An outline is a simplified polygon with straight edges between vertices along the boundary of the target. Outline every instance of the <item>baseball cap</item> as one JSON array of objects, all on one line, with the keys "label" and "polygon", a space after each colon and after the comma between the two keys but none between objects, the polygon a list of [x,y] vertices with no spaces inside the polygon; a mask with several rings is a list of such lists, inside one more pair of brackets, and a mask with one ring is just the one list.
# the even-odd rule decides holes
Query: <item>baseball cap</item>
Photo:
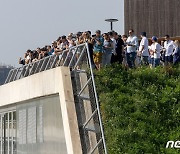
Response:
[{"label": "baseball cap", "polygon": [[157,37],[155,36],[153,36],[152,39],[153,40],[156,42],[157,41]]},{"label": "baseball cap", "polygon": [[101,31],[100,30],[96,30],[95,34],[96,33],[101,34]]}]

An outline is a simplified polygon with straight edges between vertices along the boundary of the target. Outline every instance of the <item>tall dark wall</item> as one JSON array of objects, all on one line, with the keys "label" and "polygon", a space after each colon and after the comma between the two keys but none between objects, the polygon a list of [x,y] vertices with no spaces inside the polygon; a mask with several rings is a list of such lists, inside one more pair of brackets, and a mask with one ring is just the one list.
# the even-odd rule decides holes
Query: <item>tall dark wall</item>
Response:
[{"label": "tall dark wall", "polygon": [[171,36],[180,36],[180,0],[124,0],[125,7],[124,12],[125,10],[125,34],[128,34],[128,30],[132,28],[135,32],[135,34],[139,36],[139,35],[142,31],[146,31],[148,35],[148,37],[155,35],[159,37],[164,37],[164,35],[168,34]]}]

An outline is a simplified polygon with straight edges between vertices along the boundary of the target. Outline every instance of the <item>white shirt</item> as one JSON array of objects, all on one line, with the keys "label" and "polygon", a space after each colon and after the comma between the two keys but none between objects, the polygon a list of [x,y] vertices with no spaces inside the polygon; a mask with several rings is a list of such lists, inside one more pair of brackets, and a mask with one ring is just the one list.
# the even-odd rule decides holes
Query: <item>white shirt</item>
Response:
[{"label": "white shirt", "polygon": [[32,59],[31,58],[29,55],[25,58],[28,60]]},{"label": "white shirt", "polygon": [[113,38],[110,39],[113,41],[113,49],[112,53],[114,53],[115,55],[116,51],[116,40]]},{"label": "white shirt", "polygon": [[179,47],[175,45],[174,48],[174,50],[173,55],[177,54],[180,49]]},{"label": "white shirt", "polygon": [[[149,46],[148,47],[148,48],[151,53],[152,47],[151,46],[153,45]],[[151,54],[150,52],[150,58],[154,58],[154,54]]]},{"label": "white shirt", "polygon": [[63,43],[63,41],[59,46],[58,45],[59,49],[64,50],[66,49],[66,45],[68,45],[68,44],[67,40],[66,42]]},{"label": "white shirt", "polygon": [[127,43],[135,46],[128,46],[127,44],[127,53],[136,52],[136,50],[138,46],[138,38],[135,36],[129,36],[126,42]]},{"label": "white shirt", "polygon": [[171,40],[167,41],[165,41],[164,44],[164,48],[166,49],[165,56],[169,56],[173,54],[174,44],[175,43]]},{"label": "white shirt", "polygon": [[[142,56],[149,56],[148,45],[148,39],[145,37],[143,37],[140,43],[139,51],[143,51],[142,52]],[[144,45],[144,49],[142,50],[142,49]]]},{"label": "white shirt", "polygon": [[160,53],[161,47],[159,43],[156,42],[151,45],[151,50],[155,51],[154,52],[154,53],[153,57],[156,58],[160,58]]}]

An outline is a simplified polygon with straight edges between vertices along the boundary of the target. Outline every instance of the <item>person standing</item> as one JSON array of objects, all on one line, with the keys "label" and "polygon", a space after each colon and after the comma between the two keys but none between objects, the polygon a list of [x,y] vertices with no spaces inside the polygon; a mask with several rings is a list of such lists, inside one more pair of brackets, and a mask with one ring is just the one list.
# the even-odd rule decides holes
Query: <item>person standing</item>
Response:
[{"label": "person standing", "polygon": [[166,41],[162,40],[160,46],[161,44],[161,51],[160,60],[160,64],[161,62],[164,67],[165,61],[165,53],[164,42]]},{"label": "person standing", "polygon": [[128,37],[127,35],[122,35],[122,37],[121,37],[123,41],[124,45],[123,46],[123,50],[122,54],[123,60],[122,64],[126,67],[128,66],[127,63],[126,52],[127,54],[127,46],[126,42]]},{"label": "person standing", "polygon": [[110,64],[111,63],[111,59],[112,53],[114,49],[113,42],[110,38],[108,34],[109,33],[104,33],[103,37],[104,37],[103,53],[102,58],[102,65],[105,66]]},{"label": "person standing", "polygon": [[174,51],[172,55],[173,55],[173,63],[174,65],[179,63],[180,61],[180,44],[179,40],[175,40],[174,44],[175,46],[174,47]]},{"label": "person standing", "polygon": [[101,32],[102,31],[98,30],[96,31],[96,35],[92,37],[93,41],[92,39],[94,45],[93,48],[93,56],[94,62],[96,66],[96,67],[99,71],[101,66],[102,60],[102,56],[103,52],[102,54],[103,48],[103,44],[104,40],[102,36],[101,37]]},{"label": "person standing", "polygon": [[129,31],[129,36],[126,42],[127,46],[127,54],[126,52],[127,63],[129,68],[133,68],[135,67],[136,51],[138,47],[138,38],[134,35],[134,31],[135,30],[131,29]]},{"label": "person standing", "polygon": [[117,61],[116,58],[117,60],[116,46],[117,43],[114,37],[114,33],[116,33],[114,31],[110,31],[109,33],[108,31],[109,36],[113,43],[113,47],[111,59],[111,63],[113,63]]},{"label": "person standing", "polygon": [[170,41],[170,36],[169,35],[165,35],[165,40],[167,41],[164,42],[165,56],[165,65],[171,64],[173,61],[173,56],[172,56],[174,48],[174,43],[171,39]]},{"label": "person standing", "polygon": [[149,45],[148,40],[146,36],[146,32],[142,32],[141,35],[141,40],[139,48],[139,53],[141,57],[141,64],[143,65],[147,65],[145,66],[149,65],[149,56],[148,45],[148,43]]},{"label": "person standing", "polygon": [[88,43],[88,45],[90,56],[91,64],[93,69],[96,68],[95,63],[94,65],[93,54],[93,38],[92,40],[90,32],[86,31],[85,33],[84,31],[84,38],[83,36],[84,42],[84,43]]},{"label": "person standing", "polygon": [[150,52],[153,56],[151,57],[153,57],[152,62],[153,67],[155,67],[159,66],[160,62],[160,55],[161,45],[157,42],[158,40],[156,36],[153,36],[152,39],[152,43]]},{"label": "person standing", "polygon": [[61,38],[61,42],[59,46],[58,46],[60,51],[62,52],[68,48],[66,47],[70,44],[69,43],[65,35],[64,34]]},{"label": "person standing", "polygon": [[117,63],[122,64],[123,60],[123,54],[124,46],[124,42],[121,38],[121,35],[120,37],[116,31],[114,34],[114,38],[116,41],[116,46],[115,50],[116,52],[116,56],[114,57],[116,57],[114,62],[119,62]]}]

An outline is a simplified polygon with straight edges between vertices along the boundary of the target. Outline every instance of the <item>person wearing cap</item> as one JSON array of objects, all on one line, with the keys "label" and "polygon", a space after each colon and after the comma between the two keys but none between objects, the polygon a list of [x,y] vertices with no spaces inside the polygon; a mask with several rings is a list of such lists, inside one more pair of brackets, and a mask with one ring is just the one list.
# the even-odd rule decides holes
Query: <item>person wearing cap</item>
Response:
[{"label": "person wearing cap", "polygon": [[158,40],[156,36],[153,36],[152,39],[152,44],[150,48],[151,60],[152,60],[151,63],[153,67],[155,67],[159,66],[160,62],[160,57],[161,45],[157,42]]},{"label": "person wearing cap", "polygon": [[102,36],[101,37],[101,32],[102,31],[98,30],[97,29],[96,34],[93,38],[93,45],[94,43],[93,50],[93,56],[94,62],[96,66],[97,69],[99,70],[101,66],[102,61],[103,47],[104,40]]},{"label": "person wearing cap", "polygon": [[126,42],[127,46],[127,54],[126,52],[127,63],[129,68],[133,68],[135,67],[136,51],[138,47],[138,38],[134,35],[134,31],[135,30],[131,29],[129,31],[129,36]]},{"label": "person wearing cap", "polygon": [[146,36],[146,32],[142,32],[141,35],[141,40],[139,48],[139,54],[141,57],[141,64],[143,65],[147,65],[145,66],[149,65],[149,56],[148,45],[148,43],[149,45],[148,40]]}]

